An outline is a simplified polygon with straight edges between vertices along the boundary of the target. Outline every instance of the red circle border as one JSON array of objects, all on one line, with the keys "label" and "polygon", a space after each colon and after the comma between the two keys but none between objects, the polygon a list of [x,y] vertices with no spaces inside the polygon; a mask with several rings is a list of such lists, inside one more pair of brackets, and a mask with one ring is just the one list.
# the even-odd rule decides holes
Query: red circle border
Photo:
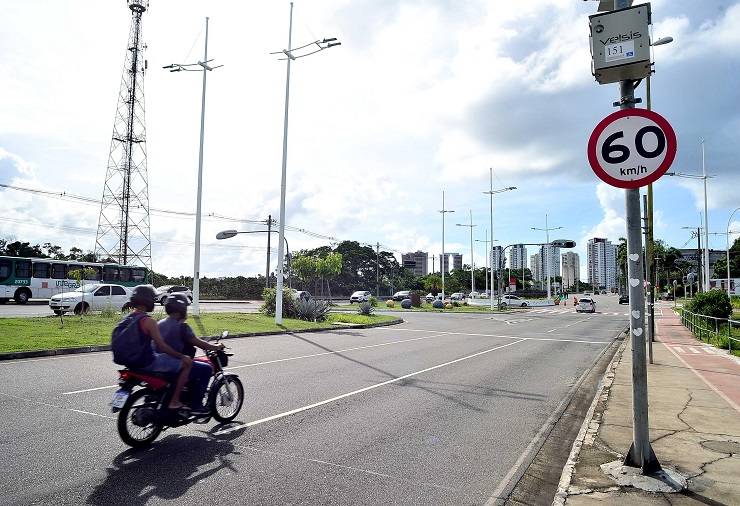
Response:
[{"label": "red circle border", "polygon": [[[651,184],[664,175],[675,159],[677,148],[677,140],[675,132],[669,122],[662,116],[656,112],[645,109],[632,108],[617,111],[609,115],[600,121],[594,129],[589,139],[587,147],[587,154],[590,166],[599,179],[612,186],[625,189],[636,189]],[[596,144],[601,133],[613,122],[626,116],[641,116],[654,122],[662,129],[666,136],[666,156],[656,171],[644,178],[625,181],[610,176],[600,165],[597,157]]]}]

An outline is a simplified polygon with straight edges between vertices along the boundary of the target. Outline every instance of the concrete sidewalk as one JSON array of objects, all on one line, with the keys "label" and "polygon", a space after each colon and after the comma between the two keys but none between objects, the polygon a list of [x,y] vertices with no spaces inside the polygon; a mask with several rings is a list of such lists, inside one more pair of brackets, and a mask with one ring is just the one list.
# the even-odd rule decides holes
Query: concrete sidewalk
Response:
[{"label": "concrete sidewalk", "polygon": [[[657,339],[653,346],[655,363],[648,366],[650,435],[654,451],[662,466],[675,469],[688,480],[688,489],[680,493],[650,493],[630,487],[621,487],[601,469],[601,465],[623,458],[632,441],[631,340],[627,340],[615,357],[603,381],[603,388],[595,400],[590,413],[574,445],[570,460],[563,473],[559,491],[553,504],[581,505],[596,504],[619,504],[740,505],[740,412],[732,398],[740,386],[740,361],[697,340],[683,327],[673,313],[666,311],[666,316],[656,320]],[[681,345],[692,356],[687,360],[674,348]],[[695,351],[687,350],[690,345]]]}]

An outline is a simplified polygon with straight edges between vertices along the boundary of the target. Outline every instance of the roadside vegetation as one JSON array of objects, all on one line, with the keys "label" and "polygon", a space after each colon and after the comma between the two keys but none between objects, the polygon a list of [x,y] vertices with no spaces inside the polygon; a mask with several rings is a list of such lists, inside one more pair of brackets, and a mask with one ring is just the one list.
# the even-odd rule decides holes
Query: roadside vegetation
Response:
[{"label": "roadside vegetation", "polygon": [[699,339],[721,349],[731,349],[733,355],[740,356],[740,321],[733,322],[735,301],[730,299],[725,292],[718,290],[711,291],[698,294],[678,310],[684,324]]},{"label": "roadside vegetation", "polygon": [[[35,318],[0,318],[0,353],[7,352],[26,351],[109,344],[112,330],[122,317],[120,313],[106,312],[102,314],[89,314],[82,318],[73,315],[65,318],[63,328],[60,324],[59,318],[54,316]],[[332,329],[342,325],[381,323],[394,320],[394,317],[386,315],[329,314],[324,322],[316,322],[285,318],[283,326],[276,326],[273,317],[264,314],[242,313],[206,313],[198,317],[191,316],[187,321],[198,336],[214,336],[227,329],[231,334],[277,331],[289,331],[311,329]],[[156,319],[161,319],[167,316],[160,310],[151,315]]]}]

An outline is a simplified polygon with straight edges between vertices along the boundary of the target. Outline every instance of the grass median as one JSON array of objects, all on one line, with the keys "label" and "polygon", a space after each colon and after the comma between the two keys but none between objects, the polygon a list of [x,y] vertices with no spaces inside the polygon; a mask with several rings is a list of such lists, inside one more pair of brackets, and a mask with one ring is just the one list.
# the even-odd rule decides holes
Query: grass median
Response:
[{"label": "grass median", "polygon": [[[73,347],[109,344],[112,330],[121,318],[120,314],[94,314],[85,316],[66,316],[62,325],[59,317],[20,318],[0,318],[0,353],[68,348]],[[396,318],[386,315],[330,314],[327,321],[318,323],[294,319],[285,319],[283,327],[276,325],[273,317],[257,313],[204,313],[198,318],[190,316],[188,323],[199,336],[215,336],[226,330],[233,334],[259,332],[307,330],[312,329],[332,329],[344,324],[375,324],[391,321]],[[160,311],[152,314],[155,319],[163,319],[166,315]]]}]

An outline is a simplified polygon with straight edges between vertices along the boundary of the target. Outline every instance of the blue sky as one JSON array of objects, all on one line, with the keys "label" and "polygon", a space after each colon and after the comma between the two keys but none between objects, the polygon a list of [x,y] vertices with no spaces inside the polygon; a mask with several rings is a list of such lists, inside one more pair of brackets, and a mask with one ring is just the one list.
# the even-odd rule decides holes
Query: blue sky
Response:
[{"label": "blue sky", "polygon": [[[441,191],[446,190],[448,207],[447,250],[462,252],[469,263],[469,230],[453,226],[473,215],[476,238],[483,239],[489,220],[487,196],[489,167],[495,168],[494,187],[517,186],[518,190],[495,197],[495,236],[502,244],[542,241],[545,213],[560,236],[577,240],[585,270],[585,241],[594,235],[615,240],[624,235],[623,191],[601,185],[589,168],[584,151],[589,134],[600,119],[612,112],[618,85],[598,85],[590,74],[587,15],[595,13],[596,2],[549,0],[536,2],[303,0],[294,4],[294,44],[330,36],[339,37],[343,46],[297,61],[292,72],[288,172],[288,224],[342,239],[384,244],[398,251],[422,249],[437,254],[441,251]],[[196,61],[202,53],[204,16],[211,16],[209,54],[225,66],[209,74],[204,172],[204,212],[252,219],[278,215],[285,67],[268,54],[287,45],[287,1],[245,6],[223,1],[199,2],[155,0],[142,21],[150,69],[145,80],[151,206],[193,212],[195,205],[201,76],[160,70],[167,63]],[[100,198],[129,23],[125,2],[66,2],[62,4],[33,1],[6,5],[0,68],[0,182]],[[676,41],[654,49],[653,108],[674,124],[680,149],[672,170],[697,174],[701,171],[699,139],[704,136],[709,184],[710,232],[724,232],[730,212],[740,205],[738,155],[740,54],[740,1],[657,0],[653,2],[653,38],[671,35]],[[0,236],[93,249],[99,209],[86,205],[0,189]],[[698,226],[704,199],[699,182],[665,177],[655,185],[656,236],[681,248],[691,238],[684,226]],[[253,274],[264,272],[265,240],[255,236],[242,236],[214,246],[216,233],[235,224],[210,218],[204,221],[202,271],[206,275]],[[193,220],[152,215],[154,269],[175,275],[192,271]],[[327,242],[295,232],[288,237],[294,250]],[[713,248],[724,248],[724,236],[709,237]],[[483,245],[476,243],[476,264],[483,263]]]}]

